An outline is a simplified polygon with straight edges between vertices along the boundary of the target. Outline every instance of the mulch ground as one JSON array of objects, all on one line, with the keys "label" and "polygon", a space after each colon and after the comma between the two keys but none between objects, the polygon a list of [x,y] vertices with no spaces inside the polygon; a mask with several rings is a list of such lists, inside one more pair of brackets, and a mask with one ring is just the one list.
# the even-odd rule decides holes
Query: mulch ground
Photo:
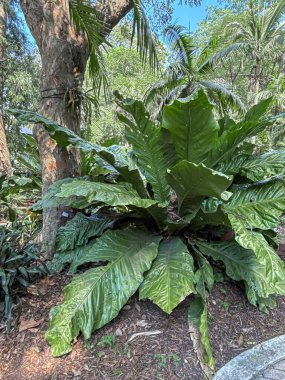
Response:
[{"label": "mulch ground", "polygon": [[[62,301],[62,288],[70,280],[69,276],[61,275],[54,277],[48,277],[39,281],[36,285],[42,295],[27,294],[22,300],[22,312],[18,325],[8,335],[3,328],[0,332],[0,379],[11,380],[93,379],[100,380],[118,379],[135,380],[170,380],[175,379],[202,380],[204,377],[194,352],[187,325],[187,310],[192,298],[188,298],[169,316],[165,314],[157,307],[150,302],[138,302],[136,294],[117,318],[108,325],[95,333],[90,341],[84,343],[80,337],[75,344],[72,353],[61,358],[52,358],[48,344],[44,341],[44,333],[48,324],[48,314],[51,306]],[[216,284],[209,299],[210,333],[217,369],[244,350],[262,341],[285,333],[285,297],[279,298],[277,308],[268,314],[263,314],[248,303],[240,286],[225,279],[223,282]],[[137,337],[128,343],[133,333],[158,331],[162,332],[157,335]],[[280,254],[285,258],[285,246],[281,246]]]}]

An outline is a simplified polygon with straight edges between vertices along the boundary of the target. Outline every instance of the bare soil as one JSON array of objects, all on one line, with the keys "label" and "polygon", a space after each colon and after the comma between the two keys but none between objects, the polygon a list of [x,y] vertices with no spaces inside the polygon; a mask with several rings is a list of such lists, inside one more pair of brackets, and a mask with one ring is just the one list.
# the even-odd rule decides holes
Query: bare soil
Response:
[{"label": "bare soil", "polygon": [[[75,344],[72,353],[61,358],[53,358],[48,345],[44,339],[44,332],[47,327],[50,307],[62,301],[62,290],[65,284],[70,281],[70,277],[65,274],[54,277],[48,277],[39,281],[22,300],[22,313],[17,327],[7,334],[3,327],[0,331],[0,379],[11,380],[61,380],[65,379],[100,380],[118,379],[129,380],[172,380],[176,379],[203,380],[204,376],[197,360],[188,331],[187,320],[187,310],[192,298],[188,297],[169,317],[151,302],[138,302],[136,294],[117,318],[108,325],[96,332],[88,343],[84,343],[80,337]],[[249,304],[240,285],[225,279],[223,282],[216,284],[210,297],[208,306],[210,317],[210,333],[217,369],[244,350],[260,342],[285,333],[285,297],[278,299],[277,308],[268,314],[263,314]],[[133,333],[151,332],[159,330],[160,334],[148,336],[139,336],[127,343]],[[280,255],[285,258],[285,245],[280,245]],[[37,288],[42,295],[30,294]]]}]

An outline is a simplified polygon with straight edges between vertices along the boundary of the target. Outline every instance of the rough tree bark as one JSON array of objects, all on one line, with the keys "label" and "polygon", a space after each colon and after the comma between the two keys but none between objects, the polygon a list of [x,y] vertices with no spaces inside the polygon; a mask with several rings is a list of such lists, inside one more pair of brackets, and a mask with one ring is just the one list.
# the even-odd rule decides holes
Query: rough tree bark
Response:
[{"label": "rough tree bark", "polygon": [[[89,53],[87,37],[82,34],[77,34],[70,21],[68,0],[21,0],[20,4],[29,28],[37,43],[42,60],[41,95],[40,113],[52,119],[75,132],[80,133],[80,116],[81,102],[77,91],[82,85]],[[58,179],[80,175],[80,159],[77,151],[63,149],[57,146],[40,124],[34,127],[34,134],[38,144],[42,165],[43,195],[45,195],[49,186]],[[41,252],[49,259],[53,254],[55,238],[57,230],[62,221],[62,208],[44,209],[43,219],[42,244]],[[132,0],[102,0],[96,2],[95,6],[102,14],[102,18],[107,27],[104,31],[112,29],[132,8]]]},{"label": "rough tree bark", "polygon": [[[0,175],[7,174],[9,177],[12,173],[12,169],[7,142],[3,120],[3,116],[0,110]],[[2,92],[3,86],[3,72],[2,68],[4,64],[6,47],[5,44],[6,35],[7,17],[7,13],[5,7],[4,1],[0,0],[0,88]],[[1,98],[2,101],[2,95]]]}]

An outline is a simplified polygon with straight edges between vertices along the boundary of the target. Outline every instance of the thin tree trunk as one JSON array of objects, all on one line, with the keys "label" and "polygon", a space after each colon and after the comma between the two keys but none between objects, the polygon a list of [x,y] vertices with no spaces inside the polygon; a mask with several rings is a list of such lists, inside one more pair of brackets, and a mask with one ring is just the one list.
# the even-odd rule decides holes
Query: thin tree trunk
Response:
[{"label": "thin tree trunk", "polygon": [[[6,36],[7,16],[4,1],[0,0],[0,70],[1,68],[0,76],[1,102],[3,101],[3,93],[2,95],[3,87],[3,79],[4,81],[3,72],[3,64],[4,66],[6,48],[5,44]],[[0,175],[7,174],[9,177],[12,173],[12,168],[10,158],[5,131],[3,120],[3,116],[0,110]]]},{"label": "thin tree trunk", "polygon": [[[259,59],[257,57],[256,62],[254,69],[254,75],[251,81],[250,86],[250,94],[252,97],[250,104],[252,105],[256,104],[257,101],[256,96],[259,92],[260,88],[261,72],[261,63]],[[252,144],[256,144],[256,136],[253,136],[251,139]]]},{"label": "thin tree trunk", "polygon": [[[70,22],[68,0],[21,0],[21,7],[24,13],[28,25],[38,45],[42,60],[41,101],[40,112],[78,134],[80,133],[80,120],[81,100],[79,94],[83,81],[88,57],[88,42],[85,35],[78,35]],[[76,176],[80,174],[80,160],[78,152],[74,149],[66,150],[57,146],[42,126],[37,125],[33,131],[38,144],[42,165],[43,191],[43,197],[52,183],[63,178]],[[53,253],[56,234],[59,225],[63,222],[62,215],[64,209],[60,208],[44,209],[43,218],[42,243],[42,253],[49,258]],[[96,8],[102,13],[105,24],[110,28],[116,25],[120,20],[132,7],[132,0],[102,0],[96,2]]]}]

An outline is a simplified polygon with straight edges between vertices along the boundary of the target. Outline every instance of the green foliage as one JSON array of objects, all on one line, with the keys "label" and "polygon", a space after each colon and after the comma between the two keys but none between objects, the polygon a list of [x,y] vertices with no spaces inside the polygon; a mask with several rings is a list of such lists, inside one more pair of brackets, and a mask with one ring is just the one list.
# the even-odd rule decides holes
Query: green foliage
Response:
[{"label": "green foliage", "polygon": [[[62,180],[51,186],[47,195],[37,207],[48,207],[60,205],[72,205],[98,217],[96,224],[91,225],[91,218],[80,216],[60,230],[58,239],[61,243],[53,263],[60,271],[66,264],[70,264],[70,273],[87,266],[91,268],[77,276],[65,289],[65,298],[62,304],[52,309],[50,325],[46,335],[54,355],[59,356],[72,350],[72,340],[82,331],[85,340],[89,338],[92,332],[112,320],[134,292],[139,289],[140,298],[149,298],[169,314],[189,293],[198,293],[189,311],[190,323],[199,330],[204,348],[204,360],[212,367],[214,363],[208,335],[207,294],[212,289],[215,279],[212,266],[207,258],[224,262],[227,276],[244,283],[248,301],[264,310],[273,305],[275,294],[285,295],[284,278],[285,265],[274,250],[275,244],[270,237],[270,230],[276,226],[285,207],[284,164],[276,151],[272,155],[272,171],[268,171],[269,163],[263,167],[262,157],[249,155],[253,147],[246,142],[246,138],[263,131],[272,124],[272,117],[267,115],[271,100],[262,101],[247,112],[243,119],[237,123],[227,117],[217,122],[212,106],[201,90],[195,100],[186,99],[165,107],[161,120],[150,120],[142,102],[123,99],[117,95],[121,121],[126,125],[126,138],[131,145],[129,153],[88,143],[63,127],[41,116],[25,111],[13,111],[15,115],[26,121],[42,122],[60,146],[73,146],[100,157],[97,166],[108,170],[104,175]],[[221,242],[220,238],[227,232],[234,237],[229,241]],[[76,237],[67,242],[63,239],[71,234]],[[81,218],[86,218],[86,223],[77,223]],[[109,226],[110,214],[115,223]],[[128,155],[132,156],[132,164],[126,159]],[[243,158],[235,162],[236,156]]]},{"label": "green foliage", "polygon": [[[38,258],[35,253],[34,247],[30,244],[26,244],[29,239],[32,235],[25,232],[25,223],[28,221],[23,221],[13,226],[0,226],[0,301],[4,301],[4,311],[0,313],[0,319],[6,323],[7,330],[11,329],[13,318],[13,302],[15,302],[15,296],[17,292],[22,292],[29,285],[30,277],[31,275],[36,273],[41,274],[46,273],[46,269],[44,265],[35,266],[35,262]],[[23,237],[23,233],[26,235]]]}]

